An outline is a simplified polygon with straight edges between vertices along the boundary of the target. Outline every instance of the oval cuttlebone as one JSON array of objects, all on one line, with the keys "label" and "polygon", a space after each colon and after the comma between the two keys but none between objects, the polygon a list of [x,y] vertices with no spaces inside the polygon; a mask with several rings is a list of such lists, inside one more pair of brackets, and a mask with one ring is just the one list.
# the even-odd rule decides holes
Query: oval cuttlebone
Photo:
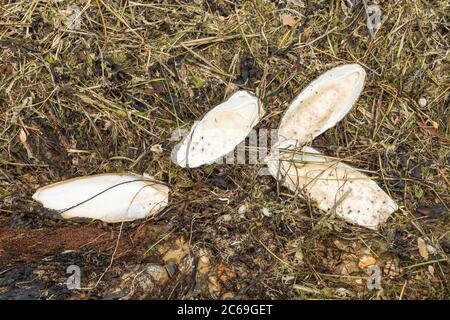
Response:
[{"label": "oval cuttlebone", "polygon": [[354,168],[342,162],[338,159],[325,156],[313,148],[304,146],[300,151],[295,152],[287,148],[273,149],[272,153],[266,160],[270,173],[292,191],[297,192],[302,196],[316,202],[319,209],[336,214],[348,222],[356,224],[374,230],[386,222],[389,216],[398,209],[397,204],[368,176]]},{"label": "oval cuttlebone", "polygon": [[308,85],[294,100],[290,105],[282,118],[278,131],[278,137],[279,141],[289,141],[292,146],[299,146],[310,141],[328,129],[332,127],[344,117],[350,110],[355,101],[357,100],[363,88],[366,74],[364,69],[359,64],[348,64],[336,67],[324,73]]},{"label": "oval cuttlebone", "polygon": [[233,151],[236,146],[244,140],[259,121],[263,113],[261,106],[257,97],[249,92],[244,90],[236,92],[225,101],[212,109],[199,121],[194,123],[190,131],[181,143],[174,148],[172,155],[172,160],[177,164],[182,167],[194,168],[202,165],[211,163]]},{"label": "oval cuttlebone", "polygon": [[59,211],[64,219],[77,218],[91,218],[113,223],[136,220],[154,215],[167,206],[169,189],[167,186],[149,177],[132,174],[100,174],[96,175],[74,178],[55,183],[38,189],[33,195],[33,199],[42,203],[44,207]]}]

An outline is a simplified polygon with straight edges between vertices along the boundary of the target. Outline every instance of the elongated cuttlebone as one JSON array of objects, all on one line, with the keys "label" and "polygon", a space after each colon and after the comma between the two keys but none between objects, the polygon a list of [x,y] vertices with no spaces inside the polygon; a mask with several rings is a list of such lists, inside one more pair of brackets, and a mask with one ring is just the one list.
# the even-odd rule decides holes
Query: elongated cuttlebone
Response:
[{"label": "elongated cuttlebone", "polygon": [[187,167],[192,168],[211,163],[222,157],[232,151],[237,145],[243,141],[258,122],[263,114],[258,98],[254,95],[247,91],[242,90],[236,92],[225,101],[212,109],[198,122],[194,123],[190,131],[181,143],[174,148],[172,155],[172,160],[182,167]]},{"label": "elongated cuttlebone", "polygon": [[398,209],[397,205],[377,184],[365,174],[337,159],[327,157],[310,147],[304,147],[298,151],[274,147],[270,156],[266,159],[270,173],[291,190],[316,202],[320,210],[334,212],[348,222],[372,229],[376,229],[384,223],[392,213]]},{"label": "elongated cuttlebone", "polygon": [[366,74],[364,69],[360,66],[356,64],[349,64],[336,67],[324,73],[308,85],[294,100],[290,105],[282,118],[278,131],[278,137],[279,141],[290,141],[291,145],[298,146],[310,141],[328,129],[332,127],[344,117],[349,111],[354,103],[358,98],[363,88]]},{"label": "elongated cuttlebone", "polygon": [[119,222],[136,220],[154,215],[167,206],[169,190],[167,186],[150,177],[132,174],[100,174],[91,176],[79,177],[55,183],[38,189],[33,196],[33,199],[42,203],[44,207],[60,211],[63,218],[89,218],[101,220],[107,222]]}]

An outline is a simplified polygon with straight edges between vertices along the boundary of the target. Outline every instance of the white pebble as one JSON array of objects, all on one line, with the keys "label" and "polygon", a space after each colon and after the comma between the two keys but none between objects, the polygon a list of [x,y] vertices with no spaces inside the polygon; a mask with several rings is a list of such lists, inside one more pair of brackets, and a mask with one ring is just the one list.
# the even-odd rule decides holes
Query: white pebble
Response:
[{"label": "white pebble", "polygon": [[239,207],[238,212],[238,214],[241,215],[245,214],[247,211],[247,206],[244,204],[243,204]]},{"label": "white pebble", "polygon": [[420,107],[425,107],[427,105],[427,101],[426,98],[422,97],[420,99],[419,97],[418,103]]},{"label": "white pebble", "polygon": [[431,245],[427,245],[427,249],[430,254],[433,255],[437,253],[437,251],[435,247]]},{"label": "white pebble", "polygon": [[262,214],[267,217],[271,217],[272,215],[273,214],[269,211],[270,210],[264,207],[262,210]]},{"label": "white pebble", "polygon": [[226,214],[221,217],[223,222],[230,222],[232,220],[232,216],[230,214]]},{"label": "white pebble", "polygon": [[159,144],[154,144],[156,145],[152,145],[150,149],[152,153],[157,154],[161,154],[163,151],[162,146]]}]

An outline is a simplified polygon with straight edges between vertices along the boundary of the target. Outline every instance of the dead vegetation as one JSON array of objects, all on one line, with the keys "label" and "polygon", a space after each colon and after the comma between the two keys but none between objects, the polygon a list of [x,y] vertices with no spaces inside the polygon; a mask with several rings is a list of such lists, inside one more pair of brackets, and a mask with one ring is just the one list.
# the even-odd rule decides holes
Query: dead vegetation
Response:
[{"label": "dead vegetation", "polygon": [[[444,1],[378,1],[382,12],[381,26],[373,39],[368,34],[364,1],[329,1],[212,1],[208,0],[108,1],[0,0],[0,224],[0,298],[163,298],[261,298],[448,299],[450,238],[448,222],[450,156],[449,131],[448,4]],[[175,166],[170,160],[172,130],[188,127],[209,109],[240,88],[252,90],[260,97],[267,111],[258,128],[276,128],[288,103],[317,75],[341,63],[360,63],[369,74],[363,94],[347,117],[311,143],[327,155],[340,157],[358,168],[373,171],[381,187],[391,195],[401,207],[378,233],[353,226],[323,214],[312,204],[293,196],[268,176],[257,176],[258,166],[214,165],[188,170]],[[40,186],[63,179],[87,174],[122,171],[146,172],[171,185],[171,203],[157,219],[116,225],[65,221],[32,201],[31,194]],[[66,290],[66,268],[74,263],[82,269],[82,290]],[[367,268],[375,263],[382,271],[381,290],[367,288]],[[81,9],[74,17],[73,4]]]}]

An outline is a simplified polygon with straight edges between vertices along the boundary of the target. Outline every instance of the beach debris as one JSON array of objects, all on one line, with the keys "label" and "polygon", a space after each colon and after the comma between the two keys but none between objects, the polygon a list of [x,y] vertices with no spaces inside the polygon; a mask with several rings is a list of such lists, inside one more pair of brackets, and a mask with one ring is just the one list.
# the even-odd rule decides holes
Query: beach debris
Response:
[{"label": "beach debris", "polygon": [[209,164],[219,159],[235,149],[235,147],[245,139],[252,129],[258,122],[263,113],[261,106],[257,97],[248,91],[242,90],[236,92],[224,102],[211,109],[200,122],[195,122],[190,131],[183,141],[174,148],[172,154],[172,160],[181,167],[194,168],[205,164]]},{"label": "beach debris", "polygon": [[310,141],[328,129],[332,127],[344,117],[350,110],[362,91],[364,84],[366,72],[360,65],[354,64],[348,64],[336,67],[324,73],[308,85],[294,100],[290,105],[284,115],[281,121],[278,132],[278,138],[280,142],[285,141],[290,141],[290,145],[294,146],[298,146]]},{"label": "beach debris", "polygon": [[266,160],[270,173],[291,190],[304,197],[316,202],[319,209],[338,216],[351,223],[375,230],[385,222],[391,214],[398,209],[396,204],[377,184],[365,174],[335,158],[327,157],[311,147],[303,147],[299,153],[292,149],[283,148],[282,143],[277,152],[272,152]]},{"label": "beach debris", "polygon": [[154,215],[168,205],[169,188],[165,185],[148,176],[129,174],[114,173],[112,174],[101,174],[74,178],[55,183],[38,189],[33,195],[33,199],[41,203],[47,208],[59,211],[64,219],[77,218],[90,218],[112,223],[117,222],[131,221],[148,217]]},{"label": "beach debris", "polygon": [[324,73],[306,87],[293,101],[282,118],[278,132],[278,143],[273,146],[271,154],[265,159],[270,173],[290,189],[304,197],[316,202],[319,208],[331,214],[335,214],[347,221],[371,229],[376,229],[385,222],[392,213],[398,209],[396,203],[372,180],[365,174],[335,158],[327,157],[311,147],[296,148],[307,143],[340,121],[350,110],[358,98],[363,88],[366,74],[364,69],[358,64],[348,64],[336,67]]}]

